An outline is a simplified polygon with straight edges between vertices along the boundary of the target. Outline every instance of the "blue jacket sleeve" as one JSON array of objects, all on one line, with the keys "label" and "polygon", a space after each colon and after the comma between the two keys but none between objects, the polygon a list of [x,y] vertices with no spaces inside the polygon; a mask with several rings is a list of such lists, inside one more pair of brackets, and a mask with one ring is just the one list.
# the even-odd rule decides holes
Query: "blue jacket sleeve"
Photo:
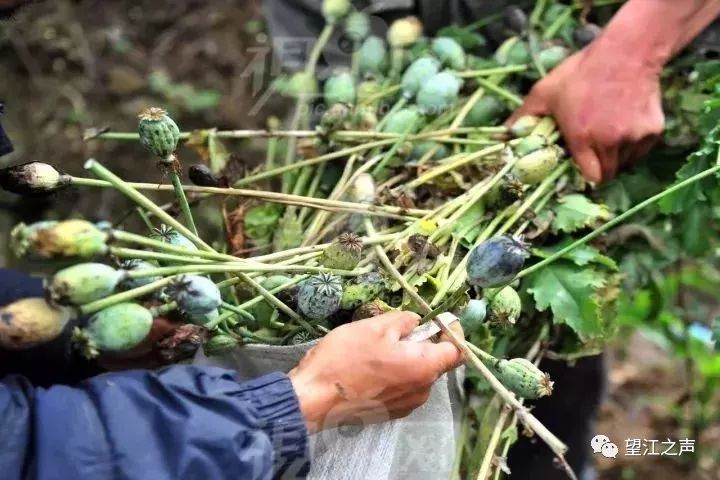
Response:
[{"label": "blue jacket sleeve", "polygon": [[34,478],[39,480],[74,479],[104,480],[149,478],[156,479],[269,479],[279,473],[290,478],[304,477],[307,472],[307,432],[291,382],[283,373],[272,374],[240,384],[231,372],[222,369],[176,366],[157,372],[134,371],[97,376],[75,387],[55,386],[47,389],[35,388],[21,376],[9,376],[0,381],[0,470],[4,479]]}]

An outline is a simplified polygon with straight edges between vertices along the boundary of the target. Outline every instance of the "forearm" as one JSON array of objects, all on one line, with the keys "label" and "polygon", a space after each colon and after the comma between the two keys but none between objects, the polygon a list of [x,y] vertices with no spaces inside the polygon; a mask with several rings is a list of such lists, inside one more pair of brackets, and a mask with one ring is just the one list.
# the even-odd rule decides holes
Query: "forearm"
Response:
[{"label": "forearm", "polygon": [[617,52],[617,57],[628,63],[628,67],[638,66],[658,73],[668,61],[686,46],[720,14],[720,0],[629,0],[619,11],[606,28],[602,36],[591,48]]}]

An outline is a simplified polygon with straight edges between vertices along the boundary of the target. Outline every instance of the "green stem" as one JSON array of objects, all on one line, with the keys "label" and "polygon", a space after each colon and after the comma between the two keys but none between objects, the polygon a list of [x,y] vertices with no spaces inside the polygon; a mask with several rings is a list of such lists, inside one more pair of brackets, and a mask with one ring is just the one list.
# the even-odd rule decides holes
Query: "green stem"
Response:
[{"label": "green stem", "polygon": [[567,8],[562,14],[558,16],[543,34],[543,39],[548,40],[552,39],[562,27],[569,19],[573,12],[572,8]]},{"label": "green stem", "polygon": [[504,98],[515,105],[517,107],[521,106],[524,102],[523,98],[513,93],[508,90],[497,85],[485,79],[481,78],[477,78],[476,80],[478,84],[482,86],[488,90]]},{"label": "green stem", "polygon": [[529,66],[525,65],[508,65],[508,66],[488,68],[475,70],[468,70],[459,72],[458,75],[462,78],[472,78],[486,76],[490,76],[502,74],[519,73],[527,71]]},{"label": "green stem", "polygon": [[343,276],[354,277],[362,274],[365,270],[357,270],[353,271],[301,265],[275,265],[255,264],[249,263],[236,265],[228,264],[218,264],[212,265],[202,264],[194,265],[162,267],[132,271],[127,272],[127,277],[132,279],[145,278],[155,276],[168,276],[191,273],[201,275],[201,274],[222,273],[228,272],[235,273],[274,272],[286,273],[290,272],[309,273],[318,273],[323,272]]},{"label": "green stem", "polygon": [[136,210],[138,214],[150,233],[152,233],[153,232],[155,228],[150,219],[143,209],[141,207],[137,207]]},{"label": "green stem", "polygon": [[116,294],[110,296],[100,300],[83,305],[79,309],[79,314],[82,316],[90,315],[104,309],[120,303],[127,302],[146,296],[170,284],[174,279],[174,277],[167,277],[137,288]]},{"label": "green stem", "polygon": [[391,108],[382,118],[378,123],[374,129],[381,132],[386,123],[391,116],[405,106],[408,100],[405,96],[404,96],[397,100],[397,102]]},{"label": "green stem", "polygon": [[253,315],[246,311],[241,308],[235,306],[226,302],[223,302],[220,308],[237,314],[242,317],[251,322],[255,322],[255,319]]},{"label": "green stem", "polygon": [[177,172],[172,171],[170,175],[172,183],[178,203],[180,206],[186,224],[190,231],[196,236],[198,233],[187,198],[185,194],[181,180]]},{"label": "green stem", "polygon": [[113,184],[116,189],[145,209],[151,212],[162,221],[174,228],[202,249],[211,252],[215,251],[194,233],[164,211],[148,198],[132,187],[92,158],[85,163],[85,168],[92,171],[96,176]]},{"label": "green stem", "polygon": [[194,258],[189,256],[181,255],[175,255],[157,252],[119,247],[110,247],[109,252],[112,255],[119,258],[135,259],[154,260],[165,262],[174,262],[195,264],[200,263],[213,263],[213,261],[209,259]]},{"label": "green stem", "polygon": [[418,121],[413,121],[411,124],[407,125],[404,133],[392,146],[384,155],[382,159],[374,168],[371,173],[373,177],[377,177],[385,168],[389,161],[391,160],[402,145],[407,137],[414,128]]},{"label": "green stem", "polygon": [[[556,252],[545,259],[527,268],[518,274],[518,278],[526,276],[552,263],[561,258],[576,248],[585,244],[601,235],[647,207],[654,204],[669,195],[720,171],[720,165],[716,165],[686,179],[643,201],[614,218],[597,229],[572,243]],[[720,150],[717,158],[720,159]]]},{"label": "green stem", "polygon": [[198,250],[192,250],[136,234],[119,230],[113,230],[110,237],[112,241],[116,241],[140,245],[151,248],[155,250],[160,250],[169,252],[188,257],[196,257],[219,261],[230,262],[246,262],[246,260],[241,258],[215,252],[209,252]]},{"label": "green stem", "polygon": [[[303,322],[303,319],[295,312],[266,289],[262,285],[245,274],[241,273],[238,276],[246,283],[254,289],[269,303],[295,321],[299,323]],[[312,328],[308,331],[315,332]]]}]

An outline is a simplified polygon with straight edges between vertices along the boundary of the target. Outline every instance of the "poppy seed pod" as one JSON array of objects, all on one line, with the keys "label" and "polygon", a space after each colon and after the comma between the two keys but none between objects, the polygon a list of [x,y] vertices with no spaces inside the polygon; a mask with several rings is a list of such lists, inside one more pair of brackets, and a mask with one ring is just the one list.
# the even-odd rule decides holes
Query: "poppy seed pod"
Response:
[{"label": "poppy seed pod", "polygon": [[70,184],[71,182],[71,177],[61,173],[51,165],[40,162],[31,162],[0,169],[0,187],[9,192],[26,196],[42,196],[50,194]]},{"label": "poppy seed pod", "polygon": [[74,257],[89,258],[106,254],[108,250],[107,242],[110,234],[89,221],[76,219],[59,222],[40,222],[30,225],[18,224],[11,234],[13,251],[19,256],[28,255],[41,258],[53,258]]},{"label": "poppy seed pod", "polygon": [[329,268],[345,270],[351,270],[355,268],[361,260],[363,243],[359,236],[353,233],[343,233],[327,247],[324,250],[319,262],[324,266]]},{"label": "poppy seed pod", "polygon": [[19,300],[0,308],[0,347],[10,349],[25,349],[49,342],[56,338],[63,330],[72,317],[70,310],[65,308],[56,308],[48,304],[44,298],[28,298]]},{"label": "poppy seed pod", "polygon": [[153,154],[163,159],[166,159],[175,152],[180,138],[180,131],[176,123],[168,116],[166,111],[157,107],[150,107],[143,111],[139,116],[138,131],[141,143]]},{"label": "poppy seed pod", "polygon": [[351,0],[323,0],[322,7],[322,14],[328,24],[334,24],[338,22],[349,14],[352,8]]},{"label": "poppy seed pod", "polygon": [[54,305],[61,305],[78,306],[99,300],[111,295],[123,278],[124,273],[107,265],[98,263],[82,263],[61,270],[54,274],[51,280],[46,286],[48,297]]},{"label": "poppy seed pod", "polygon": [[418,41],[422,33],[423,25],[417,17],[411,16],[410,16],[394,21],[389,28],[387,36],[389,44],[394,48],[406,48],[411,46]]},{"label": "poppy seed pod", "polygon": [[326,319],[338,311],[341,302],[343,291],[341,280],[333,274],[321,273],[307,279],[300,284],[298,295],[298,307],[302,314],[310,319],[321,320]]}]

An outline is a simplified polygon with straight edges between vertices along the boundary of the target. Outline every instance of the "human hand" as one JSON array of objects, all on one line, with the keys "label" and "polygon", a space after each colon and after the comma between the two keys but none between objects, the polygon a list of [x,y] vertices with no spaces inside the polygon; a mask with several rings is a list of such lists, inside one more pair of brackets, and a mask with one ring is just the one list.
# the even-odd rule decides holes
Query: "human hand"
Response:
[{"label": "human hand", "polygon": [[664,124],[659,79],[660,67],[651,62],[646,62],[632,54],[630,46],[617,44],[615,39],[606,40],[601,37],[592,44],[569,58],[534,86],[524,104],[508,122],[524,114],[549,115],[555,119],[573,156],[576,163],[587,180],[598,184],[612,179],[620,167],[630,164],[646,155],[663,132]]},{"label": "human hand", "polygon": [[309,429],[313,432],[350,423],[376,423],[406,416],[429,399],[431,385],[444,373],[460,365],[463,359],[459,350],[449,341],[415,343],[401,340],[418,325],[419,316],[406,312],[393,312],[376,317],[347,324],[333,330],[301,360],[300,364],[289,373]]}]

